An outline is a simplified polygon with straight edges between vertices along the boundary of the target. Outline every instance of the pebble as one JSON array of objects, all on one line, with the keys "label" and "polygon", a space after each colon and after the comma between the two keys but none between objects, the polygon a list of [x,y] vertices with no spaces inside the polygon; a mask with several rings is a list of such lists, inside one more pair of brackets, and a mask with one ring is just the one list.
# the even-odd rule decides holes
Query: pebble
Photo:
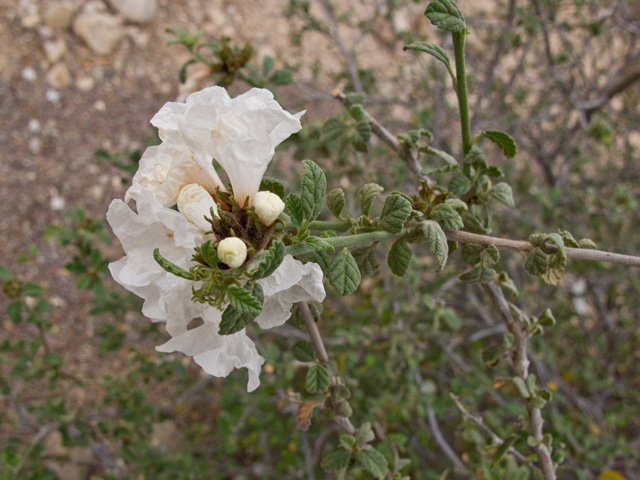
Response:
[{"label": "pebble", "polygon": [[45,12],[43,18],[45,25],[46,25],[53,29],[62,30],[69,28],[73,18],[74,10],[67,5],[63,4],[55,4],[48,7]]},{"label": "pebble", "polygon": [[67,67],[64,63],[57,63],[50,68],[46,75],[46,79],[50,86],[56,89],[61,89],[66,87],[70,84],[71,80],[71,76]]},{"label": "pebble", "polygon": [[73,29],[76,35],[83,39],[93,52],[99,55],[107,55],[113,51],[124,34],[124,31],[120,22],[117,18],[111,15],[102,13],[82,13],[76,17],[73,23]]},{"label": "pebble", "polygon": [[35,137],[31,138],[28,142],[28,147],[30,151],[34,154],[39,154],[41,151],[41,141],[39,138]]},{"label": "pebble", "polygon": [[94,103],[94,108],[98,111],[102,112],[106,111],[106,104],[104,101],[100,100],[99,100]]},{"label": "pebble", "polygon": [[39,120],[33,118],[29,120],[28,124],[28,128],[30,132],[36,133],[40,131],[41,127]]},{"label": "pebble", "polygon": [[48,89],[45,93],[45,98],[50,102],[55,103],[59,102],[61,97],[59,92],[57,90],[53,89]]},{"label": "pebble", "polygon": [[111,5],[122,15],[124,16],[126,20],[137,23],[148,23],[153,19],[157,11],[157,0],[139,0],[135,1],[129,0],[109,0]]},{"label": "pebble", "polygon": [[36,13],[23,17],[22,22],[22,26],[26,28],[33,28],[39,24],[40,22],[40,16]]},{"label": "pebble", "polygon": [[76,80],[75,85],[80,91],[87,92],[91,90],[95,85],[95,82],[93,78],[86,76],[82,77],[81,77]]},{"label": "pebble", "polygon": [[21,74],[24,79],[29,82],[34,82],[37,78],[37,74],[35,70],[31,67],[26,67],[22,70]]},{"label": "pebble", "polygon": [[50,208],[54,211],[61,211],[65,209],[66,203],[64,198],[58,195],[53,195],[50,200]]},{"label": "pebble", "polygon": [[66,52],[67,48],[65,43],[63,39],[58,39],[56,40],[48,41],[44,42],[43,46],[45,54],[50,63],[54,63],[58,62],[63,56]]}]

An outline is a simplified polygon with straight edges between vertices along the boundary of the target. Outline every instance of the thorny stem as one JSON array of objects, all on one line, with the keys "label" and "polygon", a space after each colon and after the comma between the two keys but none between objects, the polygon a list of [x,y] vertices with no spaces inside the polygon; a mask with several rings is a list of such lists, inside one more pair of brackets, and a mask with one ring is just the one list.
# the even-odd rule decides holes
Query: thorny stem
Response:
[{"label": "thorny stem", "polygon": [[[517,376],[525,382],[529,374],[529,360],[527,356],[527,345],[530,335],[523,324],[514,317],[501,289],[493,283],[483,284],[483,288],[514,338],[514,343],[512,349],[511,362]],[[535,408],[529,399],[526,403],[528,418],[528,431],[535,439],[537,444],[534,448],[537,454],[539,466],[545,480],[556,480],[556,473],[550,451],[543,442],[543,420],[540,408]]]},{"label": "thorny stem", "polygon": [[[318,357],[323,364],[329,362],[329,358],[320,333],[312,313],[306,302],[300,302],[297,304],[303,318],[307,332],[308,332],[310,341],[314,348]],[[336,415],[333,420],[347,433],[352,435],[357,431],[347,416]],[[335,379],[333,379],[329,390],[331,397],[331,404],[337,405],[333,397],[333,388],[335,385]]]}]

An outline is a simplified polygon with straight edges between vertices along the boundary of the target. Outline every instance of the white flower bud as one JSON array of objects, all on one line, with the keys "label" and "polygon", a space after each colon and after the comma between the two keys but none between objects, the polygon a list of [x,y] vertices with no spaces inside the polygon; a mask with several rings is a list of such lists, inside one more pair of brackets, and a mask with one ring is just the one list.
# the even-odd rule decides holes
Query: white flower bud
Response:
[{"label": "white flower bud", "polygon": [[181,189],[177,199],[177,203],[178,209],[189,221],[205,231],[210,231],[212,227],[205,217],[211,217],[210,210],[212,207],[214,212],[217,217],[217,207],[215,202],[209,193],[201,186],[197,184],[188,184]]},{"label": "white flower bud", "polygon": [[284,209],[285,205],[278,195],[267,191],[260,191],[255,194],[253,198],[253,206],[258,217],[265,225],[271,225],[277,219]]},{"label": "white flower bud", "polygon": [[243,264],[247,256],[247,248],[245,243],[240,239],[236,237],[228,237],[219,242],[217,249],[218,260],[232,268],[238,268]]}]

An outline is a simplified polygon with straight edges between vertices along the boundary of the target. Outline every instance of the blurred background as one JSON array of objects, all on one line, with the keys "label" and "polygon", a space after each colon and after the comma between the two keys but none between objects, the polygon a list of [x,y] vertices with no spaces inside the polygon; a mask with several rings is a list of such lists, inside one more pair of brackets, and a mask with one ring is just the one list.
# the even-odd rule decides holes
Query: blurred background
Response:
[{"label": "blurred background", "polygon": [[[0,0],[0,270],[3,294],[0,298],[0,479],[164,479],[333,478],[319,467],[320,459],[337,444],[338,431],[319,408],[308,431],[296,427],[297,407],[304,398],[304,376],[289,351],[294,341],[304,335],[295,320],[274,332],[252,332],[266,361],[259,391],[244,394],[246,373],[238,370],[225,380],[204,376],[189,358],[155,353],[167,334],[140,315],[140,303],[111,281],[105,265],[123,255],[103,218],[111,199],[123,197],[143,148],[159,141],[148,121],[166,101],[183,100],[189,93],[217,82],[235,95],[255,86],[271,88],[288,111],[307,110],[302,131],[278,152],[267,174],[280,179],[290,192],[300,179],[302,158],[311,158],[326,170],[330,188],[343,187],[349,200],[366,181],[415,195],[419,185],[405,166],[379,139],[334,138],[327,134],[326,119],[345,114],[331,90],[367,93],[366,109],[394,134],[426,128],[434,135],[430,145],[460,156],[457,104],[446,70],[432,57],[403,51],[404,44],[427,40],[452,52],[449,36],[439,34],[423,15],[427,3],[407,0],[312,1]],[[467,55],[473,130],[505,130],[516,140],[520,151],[513,160],[487,145],[488,162],[501,168],[514,191],[516,209],[494,208],[490,234],[525,240],[530,233],[568,230],[577,238],[589,237],[602,249],[635,255],[640,251],[640,6],[634,0],[594,1],[570,0],[459,0],[469,28]],[[377,253],[381,268],[371,272],[353,297],[327,299],[320,323],[333,359],[354,390],[351,406],[358,422],[372,421],[382,452],[392,461],[394,448],[412,463],[401,471],[412,478],[533,478],[531,469],[510,454],[493,463],[495,445],[484,430],[464,419],[448,395],[453,392],[503,439],[522,428],[523,406],[496,379],[509,374],[506,361],[486,362],[482,352],[501,343],[504,328],[479,290],[456,279],[464,268],[457,253],[439,276],[426,250],[416,253],[408,275],[401,278],[390,275],[382,248]],[[527,274],[518,255],[505,254],[501,261],[520,291],[519,306],[533,316],[552,306],[558,323],[531,343],[534,373],[556,396],[543,412],[555,446],[565,454],[560,479],[640,479],[640,337],[639,272],[611,265],[570,262],[557,288]],[[442,437],[455,453],[456,460],[442,453]],[[434,158],[423,158],[422,167],[430,170]],[[370,478],[358,469],[347,478]],[[527,446],[519,439],[514,445],[526,454]]]}]

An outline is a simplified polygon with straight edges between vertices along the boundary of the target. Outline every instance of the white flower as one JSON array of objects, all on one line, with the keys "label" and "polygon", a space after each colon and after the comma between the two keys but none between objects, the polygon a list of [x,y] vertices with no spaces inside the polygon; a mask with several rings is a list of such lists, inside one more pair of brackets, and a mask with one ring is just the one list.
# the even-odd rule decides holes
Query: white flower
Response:
[{"label": "white flower", "polygon": [[236,237],[229,237],[220,241],[217,250],[218,259],[233,269],[240,267],[246,259],[247,255],[247,246],[242,240]]},{"label": "white flower", "polygon": [[205,217],[211,217],[211,208],[217,217],[217,206],[211,195],[202,187],[197,184],[188,184],[181,189],[177,199],[178,210],[191,222],[204,231],[211,231],[212,227],[210,222],[205,219]]},{"label": "white flower", "polygon": [[[164,352],[179,351],[191,356],[208,373],[215,376],[226,376],[235,368],[247,368],[249,372],[248,391],[254,390],[259,384],[259,372],[264,360],[257,351],[253,342],[243,330],[232,335],[219,335],[219,328],[222,312],[208,305],[191,302],[193,282],[178,277],[167,272],[154,261],[153,251],[156,247],[168,260],[185,269],[189,268],[195,247],[205,241],[204,232],[179,212],[162,206],[152,191],[142,188],[136,194],[137,215],[122,201],[114,199],[109,208],[107,219],[116,235],[121,240],[126,256],[108,266],[115,280],[127,289],[144,299],[143,314],[155,321],[166,322],[167,332],[173,337],[157,350]],[[313,263],[303,264],[287,255],[278,269],[269,277],[259,280],[264,296],[263,310],[256,319],[256,324],[262,328],[270,328],[281,325],[289,318],[292,305],[297,302],[313,300],[322,301],[325,296],[322,271],[318,265]],[[186,327],[195,317],[201,317],[205,324],[190,330]]]},{"label": "white flower", "polygon": [[268,226],[272,224],[279,216],[283,212],[285,205],[278,195],[267,191],[260,191],[255,194],[253,200],[253,204],[257,217]]},{"label": "white flower", "polygon": [[152,124],[159,128],[160,136],[164,143],[184,143],[190,150],[197,165],[208,171],[214,158],[223,167],[229,178],[238,204],[243,206],[248,196],[250,205],[254,194],[258,191],[262,178],[278,144],[301,128],[300,119],[304,111],[293,115],[287,112],[275,101],[271,92],[265,89],[253,88],[244,94],[231,99],[223,87],[210,87],[190,95],[184,103],[168,103],[152,118]]}]

